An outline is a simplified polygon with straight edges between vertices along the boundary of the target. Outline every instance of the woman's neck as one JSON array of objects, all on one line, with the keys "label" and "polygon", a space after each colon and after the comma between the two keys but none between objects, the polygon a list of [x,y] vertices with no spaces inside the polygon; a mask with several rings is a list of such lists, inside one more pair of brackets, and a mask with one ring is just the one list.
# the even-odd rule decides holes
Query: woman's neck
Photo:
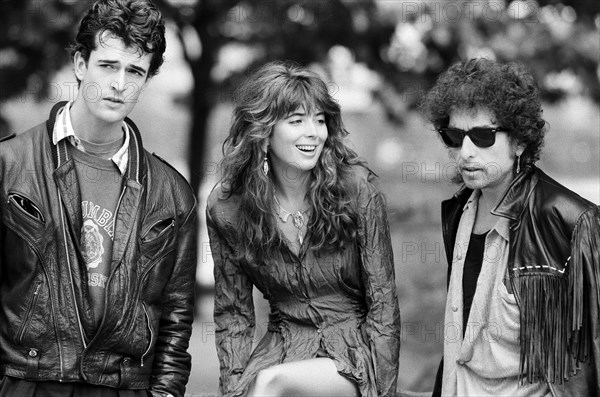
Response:
[{"label": "woman's neck", "polygon": [[295,211],[301,207],[304,207],[305,198],[308,191],[310,173],[304,173],[293,178],[288,177],[282,173],[275,170],[274,173],[274,181],[276,193],[279,199],[298,208],[293,208]]}]

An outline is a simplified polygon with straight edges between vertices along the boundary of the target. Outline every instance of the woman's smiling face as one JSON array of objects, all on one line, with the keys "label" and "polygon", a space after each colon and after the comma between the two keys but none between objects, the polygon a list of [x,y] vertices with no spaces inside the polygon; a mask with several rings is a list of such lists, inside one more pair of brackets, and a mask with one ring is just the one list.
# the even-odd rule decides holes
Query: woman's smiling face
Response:
[{"label": "woman's smiling face", "polygon": [[316,165],[328,135],[328,131],[324,113],[318,109],[310,113],[305,112],[306,107],[299,107],[275,124],[269,140],[270,145],[269,150],[271,163],[273,167],[279,168],[283,171],[283,175],[298,176],[312,170]]}]

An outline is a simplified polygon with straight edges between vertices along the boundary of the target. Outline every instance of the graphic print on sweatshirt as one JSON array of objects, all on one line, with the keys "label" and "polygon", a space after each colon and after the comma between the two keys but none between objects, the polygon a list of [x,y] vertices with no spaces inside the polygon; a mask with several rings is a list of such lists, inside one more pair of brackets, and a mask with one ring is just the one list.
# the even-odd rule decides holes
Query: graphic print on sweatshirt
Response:
[{"label": "graphic print on sweatshirt", "polygon": [[[95,309],[101,309],[103,303],[106,285],[110,272],[110,265],[112,257],[112,253],[114,225],[114,216],[113,212],[105,208],[103,208],[91,201],[82,201],[82,213],[83,225],[81,231],[81,242],[82,254],[85,261],[88,273],[88,285],[90,296],[95,303]],[[96,313],[95,317],[99,318],[100,313]]]}]

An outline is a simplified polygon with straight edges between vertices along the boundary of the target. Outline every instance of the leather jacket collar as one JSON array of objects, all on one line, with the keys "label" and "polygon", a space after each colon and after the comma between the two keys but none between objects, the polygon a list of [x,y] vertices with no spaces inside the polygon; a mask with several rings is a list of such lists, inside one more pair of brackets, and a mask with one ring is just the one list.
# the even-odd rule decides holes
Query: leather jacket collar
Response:
[{"label": "leather jacket collar", "polygon": [[[131,134],[129,145],[129,160],[126,174],[125,175],[127,179],[133,180],[139,184],[143,184],[145,165],[145,157],[143,154],[143,146],[140,132],[134,122],[128,118],[124,119],[130,128]],[[69,161],[70,157],[67,149],[67,145],[66,141],[62,141],[52,146],[52,156],[55,170],[59,169]],[[47,131],[49,135],[50,142],[52,142],[52,134],[58,111],[68,103],[66,101],[62,101],[53,106],[49,118],[46,122]]]},{"label": "leather jacket collar", "polygon": [[[519,173],[509,186],[498,203],[491,212],[495,215],[507,218],[515,221],[519,220],[527,204],[527,199],[532,192],[538,181],[538,175],[532,170]],[[466,203],[473,190],[463,185],[454,195],[453,199],[447,200],[443,203],[451,202],[454,198],[462,207]]]},{"label": "leather jacket collar", "polygon": [[516,221],[520,219],[527,204],[529,195],[531,194],[538,181],[538,175],[532,170],[519,173],[510,185],[497,205],[491,212],[495,215],[504,217]]}]

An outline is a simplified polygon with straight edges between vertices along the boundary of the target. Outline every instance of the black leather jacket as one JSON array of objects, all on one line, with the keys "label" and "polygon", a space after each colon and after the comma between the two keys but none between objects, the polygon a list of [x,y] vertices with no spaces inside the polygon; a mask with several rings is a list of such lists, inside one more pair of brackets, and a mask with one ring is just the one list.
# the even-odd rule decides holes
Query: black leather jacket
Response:
[{"label": "black leather jacket", "polygon": [[196,258],[196,200],[187,182],[172,168],[143,149],[139,132],[131,120],[126,120],[131,128],[128,171],[125,175],[115,223],[112,270],[106,288],[105,312],[101,324],[91,339],[86,337],[87,295],[87,271],[79,249],[81,207],[74,163],[66,150],[66,139],[53,146],[51,137],[57,111],[64,103],[54,106],[48,121],[0,144],[0,374],[37,381],[83,382],[125,389],[147,389],[183,397],[192,361],[187,351],[192,328]]},{"label": "black leather jacket", "polygon": [[[520,337],[522,369],[525,381],[547,381],[554,396],[583,396],[600,395],[600,208],[564,187],[534,166],[530,171],[519,174],[491,213],[510,219],[508,271],[520,312],[521,332]],[[452,198],[442,203],[442,225],[448,265],[448,281],[450,278],[453,250],[463,207],[473,191],[464,187]],[[440,395],[442,364],[438,373],[434,395]]]}]

